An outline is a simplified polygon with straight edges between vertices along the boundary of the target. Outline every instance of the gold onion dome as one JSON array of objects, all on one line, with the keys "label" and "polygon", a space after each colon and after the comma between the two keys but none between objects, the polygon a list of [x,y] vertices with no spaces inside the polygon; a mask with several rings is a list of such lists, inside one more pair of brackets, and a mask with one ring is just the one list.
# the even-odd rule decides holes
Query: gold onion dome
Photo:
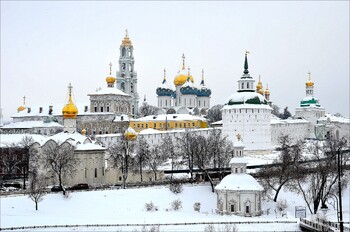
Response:
[{"label": "gold onion dome", "polygon": [[307,87],[313,87],[314,85],[314,83],[311,79],[311,74],[309,71],[308,75],[309,73],[309,80],[305,83]]},{"label": "gold onion dome", "polygon": [[265,95],[269,95],[270,93],[269,88],[268,90],[268,86],[267,86],[265,91]]},{"label": "gold onion dome", "polygon": [[122,41],[122,45],[125,46],[129,47],[132,46],[132,43],[129,37],[128,36],[128,32],[126,29],[126,34],[123,40]]},{"label": "gold onion dome", "polygon": [[110,68],[110,72],[108,77],[106,77],[106,81],[108,85],[108,86],[115,83],[116,79],[116,78],[111,76],[112,74],[112,63],[109,64]]},{"label": "gold onion dome", "polygon": [[26,109],[25,104],[25,95],[23,98],[23,105],[22,105],[17,108],[17,112],[20,112]]},{"label": "gold onion dome", "polygon": [[86,131],[87,133],[86,129],[82,129],[81,133],[82,135],[86,135]]},{"label": "gold onion dome", "polygon": [[260,94],[260,89],[264,88],[263,87],[262,83],[260,79],[260,74],[259,76],[259,80],[256,86],[257,93],[258,91]]},{"label": "gold onion dome", "polygon": [[183,53],[182,60],[183,58],[182,70],[179,71],[178,75],[175,76],[174,81],[174,85],[176,86],[180,86],[184,84],[187,81],[188,77],[193,84],[194,82],[194,80],[192,75],[188,75],[188,74],[185,69],[185,57]]},{"label": "gold onion dome", "polygon": [[128,140],[132,140],[136,139],[137,132],[136,134],[136,132],[133,128],[129,127],[124,133],[125,138]]},{"label": "gold onion dome", "polygon": [[258,90],[258,93],[262,95],[264,94],[264,90],[262,88]]},{"label": "gold onion dome", "polygon": [[78,110],[76,106],[74,104],[72,98],[72,87],[71,82],[68,87],[69,91],[69,99],[67,104],[63,107],[62,112],[64,118],[76,118],[77,114],[78,114]]}]

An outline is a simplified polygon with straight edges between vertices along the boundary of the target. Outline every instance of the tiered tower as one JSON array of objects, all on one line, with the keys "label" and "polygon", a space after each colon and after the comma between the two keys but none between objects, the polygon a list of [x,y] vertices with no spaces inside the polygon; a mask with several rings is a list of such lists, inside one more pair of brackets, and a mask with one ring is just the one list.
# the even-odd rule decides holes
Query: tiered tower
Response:
[{"label": "tiered tower", "polygon": [[137,74],[134,69],[134,65],[133,46],[126,29],[126,34],[120,46],[119,66],[119,70],[116,74],[117,78],[117,89],[118,89],[131,96],[131,103],[130,101],[131,109],[131,113],[134,115],[138,114],[139,96],[137,90]]},{"label": "tiered tower", "polygon": [[243,75],[238,81],[238,91],[231,96],[222,110],[223,132],[233,143],[235,140],[235,134],[239,133],[242,137],[242,139],[246,147],[246,151],[249,153],[263,154],[271,152],[271,108],[263,95],[255,91],[254,86],[254,80],[250,75],[248,69],[248,62],[247,57],[248,51],[245,55],[244,70]]}]

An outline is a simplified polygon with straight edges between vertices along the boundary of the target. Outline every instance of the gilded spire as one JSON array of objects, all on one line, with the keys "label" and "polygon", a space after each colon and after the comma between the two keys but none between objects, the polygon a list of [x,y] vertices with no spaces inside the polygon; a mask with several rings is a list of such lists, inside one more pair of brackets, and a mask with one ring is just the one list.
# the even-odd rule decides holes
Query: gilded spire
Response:
[{"label": "gilded spire", "polygon": [[130,39],[128,35],[128,31],[126,28],[125,32],[126,32],[124,39],[122,41],[122,45],[125,46],[129,47],[132,46],[131,40]]},{"label": "gilded spire", "polygon": [[182,58],[183,62],[182,66],[182,70],[185,70],[185,56],[183,53]]},{"label": "gilded spire", "polygon": [[68,90],[69,99],[67,104],[66,105],[62,110],[63,116],[65,118],[76,118],[77,114],[78,114],[78,110],[74,104],[73,102],[72,95],[72,87],[71,83],[69,83]]},{"label": "gilded spire", "polygon": [[112,73],[112,63],[110,61],[109,65],[110,67],[110,72],[109,74],[111,77]]},{"label": "gilded spire", "polygon": [[115,84],[116,78],[114,77],[112,77],[112,64],[110,61],[109,65],[110,69],[109,67],[110,70],[109,75],[106,79],[107,85],[109,87],[114,87],[114,82]]},{"label": "gilded spire", "polygon": [[202,79],[200,84],[204,86],[204,70],[202,68]]},{"label": "gilded spire", "polygon": [[164,67],[164,78],[162,83],[163,85],[166,81],[166,69]]},{"label": "gilded spire", "polygon": [[26,103],[25,102],[26,98],[27,97],[23,96],[23,104],[25,107]]},{"label": "gilded spire", "polygon": [[307,87],[313,87],[314,85],[314,83],[311,79],[311,73],[309,70],[308,75],[308,81],[305,83]]},{"label": "gilded spire", "polygon": [[247,54],[250,54],[250,52],[248,51],[245,52],[245,57],[244,70],[244,74],[248,74],[249,73],[248,69],[248,65]]}]

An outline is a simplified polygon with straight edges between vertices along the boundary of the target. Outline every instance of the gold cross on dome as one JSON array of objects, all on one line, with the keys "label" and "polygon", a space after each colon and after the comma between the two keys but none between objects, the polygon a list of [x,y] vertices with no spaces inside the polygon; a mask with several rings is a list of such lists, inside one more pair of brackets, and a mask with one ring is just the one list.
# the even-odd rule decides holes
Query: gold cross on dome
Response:
[{"label": "gold cross on dome", "polygon": [[238,141],[240,141],[241,137],[242,136],[238,133],[236,136]]},{"label": "gold cross on dome", "polygon": [[109,63],[110,69],[110,74],[108,75],[112,75],[112,63],[111,62]]}]

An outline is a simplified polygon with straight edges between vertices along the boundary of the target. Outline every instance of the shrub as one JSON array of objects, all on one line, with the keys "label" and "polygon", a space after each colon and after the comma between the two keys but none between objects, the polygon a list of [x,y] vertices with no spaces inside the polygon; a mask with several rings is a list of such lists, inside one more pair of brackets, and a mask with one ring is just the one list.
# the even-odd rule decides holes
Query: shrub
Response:
[{"label": "shrub", "polygon": [[276,206],[277,210],[281,212],[285,210],[288,206],[287,202],[284,198],[284,200],[278,200]]},{"label": "shrub", "polygon": [[154,205],[155,204],[151,201],[150,203],[145,203],[145,209],[148,211],[158,211],[158,206]]},{"label": "shrub", "polygon": [[195,211],[200,212],[201,204],[200,202],[195,202],[197,203],[194,203],[193,207]]},{"label": "shrub", "polygon": [[228,224],[223,225],[220,229],[220,226],[218,226],[218,232],[238,232],[238,230],[236,226],[237,225]]},{"label": "shrub", "polygon": [[171,205],[172,209],[176,211],[180,209],[181,207],[182,209],[182,201],[179,199],[175,200],[171,203]]},{"label": "shrub", "polygon": [[204,231],[205,232],[215,232],[216,231],[214,225],[213,224],[209,224],[205,226]]},{"label": "shrub", "polygon": [[177,182],[172,182],[174,183],[171,183],[169,188],[170,190],[171,191],[176,194],[181,193],[183,191],[183,187],[181,183]]}]

